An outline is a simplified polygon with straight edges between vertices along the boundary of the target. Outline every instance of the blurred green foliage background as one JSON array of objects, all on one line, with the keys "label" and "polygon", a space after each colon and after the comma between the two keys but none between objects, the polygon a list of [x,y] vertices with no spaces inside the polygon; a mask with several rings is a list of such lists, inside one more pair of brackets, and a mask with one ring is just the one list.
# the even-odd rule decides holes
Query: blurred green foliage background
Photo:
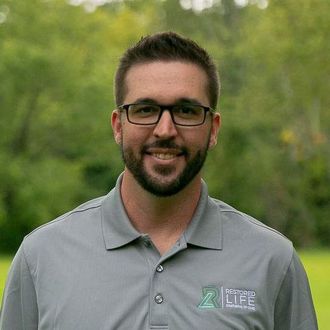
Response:
[{"label": "blurred green foliage background", "polygon": [[320,0],[172,0],[100,1],[97,7],[93,1],[35,0],[24,1],[0,0],[0,244],[0,252],[14,252],[25,235],[36,227],[71,209],[82,202],[106,193],[114,186],[116,178],[123,168],[118,148],[113,141],[108,117],[114,107],[113,94],[113,77],[120,54],[144,35],[159,31],[173,30],[192,38],[203,45],[213,56],[218,64],[222,83],[221,99],[218,109],[222,113],[223,124],[218,145],[209,155],[204,174],[212,195],[257,218],[285,234],[298,246],[330,246],[330,111],[330,60],[330,1]]}]

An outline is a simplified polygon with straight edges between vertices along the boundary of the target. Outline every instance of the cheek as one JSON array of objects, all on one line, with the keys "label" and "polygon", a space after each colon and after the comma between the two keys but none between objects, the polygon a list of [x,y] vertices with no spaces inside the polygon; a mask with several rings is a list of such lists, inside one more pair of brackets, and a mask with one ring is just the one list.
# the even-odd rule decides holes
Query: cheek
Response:
[{"label": "cheek", "polygon": [[121,139],[121,143],[123,148],[139,149],[144,145],[146,141],[148,136],[147,132],[144,132],[144,130],[134,129],[127,129],[123,127]]},{"label": "cheek", "polygon": [[200,131],[197,129],[192,128],[192,132],[187,132],[185,140],[185,146],[193,152],[203,149],[207,149],[209,144],[210,134],[210,130],[205,129]]}]

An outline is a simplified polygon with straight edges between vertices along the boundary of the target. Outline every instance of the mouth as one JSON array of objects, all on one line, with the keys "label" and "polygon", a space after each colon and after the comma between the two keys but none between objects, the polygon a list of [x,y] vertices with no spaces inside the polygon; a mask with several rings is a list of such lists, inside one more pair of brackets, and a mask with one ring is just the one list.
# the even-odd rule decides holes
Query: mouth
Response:
[{"label": "mouth", "polygon": [[184,152],[180,150],[176,149],[158,149],[152,148],[148,150],[147,149],[146,154],[151,156],[157,159],[166,161],[167,160],[172,160],[185,154],[184,153]]},{"label": "mouth", "polygon": [[177,156],[176,154],[166,153],[152,153],[149,155],[153,155],[152,156],[161,160],[168,160],[176,158]]}]

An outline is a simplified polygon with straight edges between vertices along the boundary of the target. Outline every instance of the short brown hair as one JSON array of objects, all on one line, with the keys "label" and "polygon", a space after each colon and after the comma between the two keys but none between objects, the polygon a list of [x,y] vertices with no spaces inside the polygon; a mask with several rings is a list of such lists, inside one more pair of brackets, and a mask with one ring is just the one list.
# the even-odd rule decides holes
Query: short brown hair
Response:
[{"label": "short brown hair", "polygon": [[115,78],[115,100],[118,107],[123,103],[126,91],[125,80],[128,70],[136,64],[140,64],[155,61],[180,61],[189,62],[197,65],[204,70],[208,78],[208,95],[211,107],[215,109],[217,104],[220,90],[220,81],[216,66],[209,54],[195,42],[193,40],[183,37],[176,33],[172,32],[163,32],[144,37],[132,47],[128,48],[121,58],[118,67]]}]

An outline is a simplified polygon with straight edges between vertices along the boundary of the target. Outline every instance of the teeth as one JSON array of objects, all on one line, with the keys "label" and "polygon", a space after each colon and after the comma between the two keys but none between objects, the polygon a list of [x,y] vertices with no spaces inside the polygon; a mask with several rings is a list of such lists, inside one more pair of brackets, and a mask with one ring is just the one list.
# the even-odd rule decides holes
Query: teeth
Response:
[{"label": "teeth", "polygon": [[172,154],[158,153],[154,153],[153,156],[160,159],[165,160],[167,160],[172,159],[176,157],[176,155]]}]

